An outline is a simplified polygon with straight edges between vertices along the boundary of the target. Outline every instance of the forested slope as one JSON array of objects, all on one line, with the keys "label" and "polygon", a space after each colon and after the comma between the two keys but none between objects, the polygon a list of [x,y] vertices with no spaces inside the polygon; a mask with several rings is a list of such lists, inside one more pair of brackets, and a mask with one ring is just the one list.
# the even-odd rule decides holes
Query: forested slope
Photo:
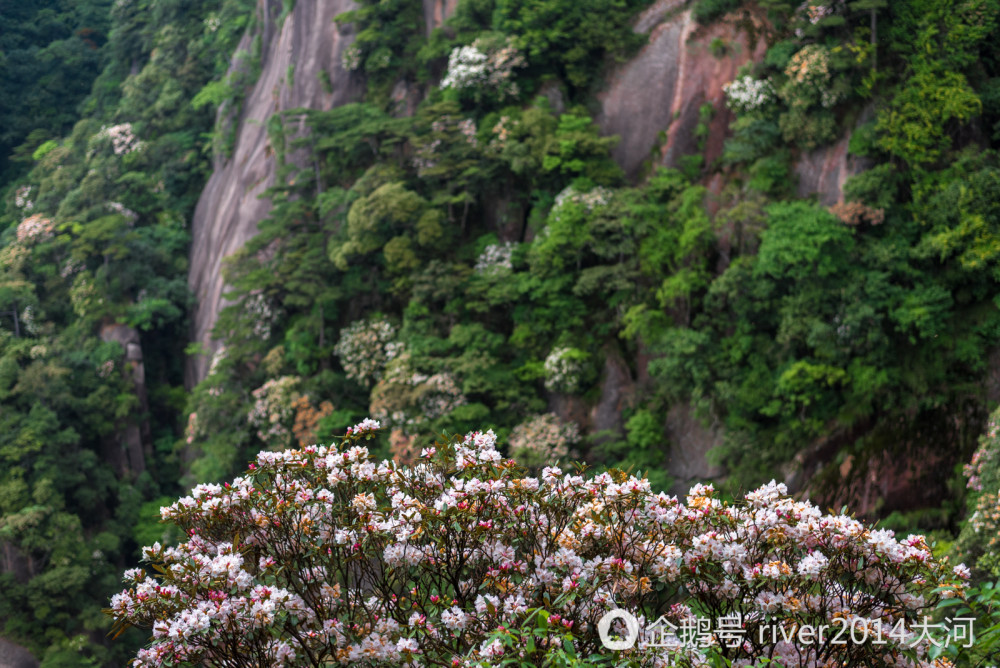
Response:
[{"label": "forested slope", "polygon": [[[559,460],[642,471],[657,488],[685,487],[689,477],[712,475],[735,491],[778,477],[824,505],[843,505],[898,526],[934,530],[975,557],[986,545],[963,521],[967,501],[992,519],[996,462],[990,440],[979,451],[975,499],[966,499],[962,474],[1000,394],[996,375],[1000,241],[1000,73],[995,52],[998,6],[994,0],[861,0],[848,2],[564,0],[363,1],[357,4],[232,0],[120,0],[112,3],[66,3],[66,14],[1,13],[14,26],[0,46],[12,124],[3,138],[5,203],[0,272],[0,608],[4,637],[31,650],[44,665],[119,665],[143,634],[110,643],[101,609],[139,544],[165,539],[156,510],[185,484],[232,477],[256,451],[324,441],[365,416],[378,417],[391,435],[381,447],[402,461],[414,458],[434,434],[494,427],[506,452],[532,467]],[[32,49],[79,54],[47,79],[25,70]],[[59,75],[93,91],[50,100]]]}]

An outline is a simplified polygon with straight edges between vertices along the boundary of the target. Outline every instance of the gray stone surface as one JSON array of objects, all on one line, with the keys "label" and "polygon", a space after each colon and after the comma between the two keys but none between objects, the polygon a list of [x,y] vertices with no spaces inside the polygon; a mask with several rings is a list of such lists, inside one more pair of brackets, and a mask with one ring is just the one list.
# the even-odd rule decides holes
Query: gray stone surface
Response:
[{"label": "gray stone surface", "polygon": [[590,411],[590,432],[595,433],[610,431],[622,433],[623,429],[622,417],[626,402],[632,397],[634,390],[634,383],[629,370],[625,362],[615,350],[606,350],[605,364],[601,382],[601,395],[599,400]]},{"label": "gray stone surface", "polygon": [[[256,234],[258,224],[270,211],[270,201],[258,198],[275,181],[276,163],[267,139],[266,122],[274,113],[295,108],[330,109],[358,98],[362,83],[343,68],[341,58],[344,49],[351,41],[354,27],[335,24],[334,17],[355,7],[353,0],[299,0],[280,28],[274,23],[281,10],[281,0],[258,0],[258,13],[263,19],[261,76],[246,99],[238,125],[234,150],[229,160],[219,160],[198,202],[192,225],[192,245],[189,284],[197,299],[193,320],[192,339],[213,352],[217,346],[210,336],[219,312],[224,307],[222,271],[223,260],[241,247]],[[186,372],[187,385],[192,386],[206,376],[210,355],[189,358]],[[238,48],[245,51],[250,48],[252,36],[246,35]],[[326,90],[319,79],[325,72],[331,85]],[[290,66],[295,66],[292,81],[286,80]]]},{"label": "gray stone surface", "polygon": [[35,658],[28,650],[5,639],[0,638],[0,668],[38,668],[39,663]]},{"label": "gray stone surface", "polygon": [[707,458],[708,452],[722,443],[722,430],[714,427],[706,427],[696,415],[693,407],[685,402],[672,407],[668,413],[666,421],[666,435],[671,447],[667,468],[675,483],[672,493],[685,494],[693,483],[706,482],[722,477],[726,472],[723,467],[711,465]]}]

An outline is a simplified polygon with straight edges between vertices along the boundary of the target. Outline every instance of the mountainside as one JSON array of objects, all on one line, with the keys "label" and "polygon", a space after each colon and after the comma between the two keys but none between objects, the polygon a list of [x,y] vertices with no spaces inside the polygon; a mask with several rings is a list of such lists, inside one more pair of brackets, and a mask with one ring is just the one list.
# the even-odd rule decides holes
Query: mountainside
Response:
[{"label": "mountainside", "polygon": [[1000,576],[991,538],[999,529],[996,407],[1000,399],[1000,78],[998,0],[580,0],[71,0],[1,9],[0,79],[5,82],[0,190],[0,665],[121,666],[149,637],[135,628],[112,642],[104,609],[122,570],[136,565],[141,544],[177,542],[158,510],[196,482],[230,481],[258,451],[326,443],[366,417],[381,421],[371,455],[413,464],[437,438],[492,428],[500,451],[536,474],[549,464],[638,473],[674,495],[711,480],[730,499],[773,478],[822,507],[840,507],[899,531],[924,532],[981,579]]},{"label": "mountainside", "polygon": [[[341,60],[354,32],[350,24],[336,25],[332,19],[355,5],[298,1],[278,31],[272,23],[280,8],[277,3],[258,3],[257,12],[273,18],[262,23],[260,77],[247,95],[239,120],[225,115],[220,122],[237,126],[235,143],[227,157],[217,157],[215,168],[194,212],[190,283],[197,301],[193,314],[193,338],[206,352],[188,358],[187,384],[192,387],[207,376],[210,359],[221,343],[210,334],[225,303],[222,261],[257,233],[257,223],[267,216],[272,205],[263,192],[274,185],[278,158],[267,137],[266,121],[278,113],[299,108],[327,110],[362,98],[361,77],[344,69]],[[705,25],[696,21],[691,4],[682,0],[658,0],[632,19],[632,29],[647,41],[635,54],[606,70],[597,88],[595,121],[602,135],[619,137],[610,153],[632,182],[640,181],[658,166],[680,168],[685,156],[701,154],[706,165],[719,162],[734,114],[726,107],[724,88],[748,62],[761,63],[767,49],[768,18],[760,7]],[[848,153],[849,127],[842,139],[795,156],[791,167],[798,197],[816,196],[826,206],[842,203],[845,180],[868,163]],[[724,469],[705,461],[706,452],[721,441],[717,430],[706,431],[688,405],[679,405],[666,416],[665,432],[673,446],[664,463],[681,491],[685,482],[715,477]],[[610,417],[590,419],[592,431],[621,427],[622,400],[635,392],[635,377],[611,363],[603,372],[602,394],[592,412]],[[424,0],[423,15],[428,36],[453,14],[457,4]],[[391,92],[397,109],[413,112],[415,87],[400,78]],[[704,206],[717,212],[724,176],[718,173],[703,178],[710,191]],[[565,107],[561,92],[549,87],[555,108]],[[238,49],[243,53],[252,40],[248,33]],[[635,368],[636,377],[649,377],[645,368]],[[644,367],[645,359],[630,362]],[[710,118],[701,116],[711,107]]]}]

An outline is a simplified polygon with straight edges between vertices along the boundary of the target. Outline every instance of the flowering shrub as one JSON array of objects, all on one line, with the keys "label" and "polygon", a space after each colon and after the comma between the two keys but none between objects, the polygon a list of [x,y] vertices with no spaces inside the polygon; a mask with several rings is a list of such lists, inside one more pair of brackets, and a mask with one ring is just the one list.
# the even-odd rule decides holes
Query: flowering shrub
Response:
[{"label": "flowering shrub", "polygon": [[65,279],[80,272],[85,268],[85,264],[81,261],[72,258],[67,259],[60,270],[60,277]]},{"label": "flowering shrub", "polygon": [[510,452],[523,466],[538,467],[549,464],[554,464],[569,455],[569,445],[577,441],[580,435],[578,426],[574,422],[564,423],[553,413],[535,416],[512,429],[510,437]]},{"label": "flowering shrub", "polygon": [[560,347],[552,350],[544,362],[545,380],[545,387],[550,391],[571,394],[580,389],[581,381],[588,355],[584,352],[574,348]]},{"label": "flowering shrub", "polygon": [[296,413],[296,401],[301,394],[297,391],[301,379],[291,376],[284,376],[280,378],[268,380],[264,385],[254,390],[252,394],[255,400],[254,406],[247,416],[248,424],[257,430],[258,438],[273,447],[286,447],[291,443],[292,431],[289,426]]},{"label": "flowering shrub", "polygon": [[423,176],[428,174],[439,166],[439,160],[446,140],[453,132],[462,137],[467,145],[473,148],[478,147],[477,129],[475,121],[469,118],[462,119],[448,114],[431,122],[431,141],[417,142],[413,162],[418,171],[418,175]]},{"label": "flowering shrub", "polygon": [[450,55],[446,74],[441,83],[441,88],[452,88],[457,90],[488,91],[496,93],[501,100],[507,97],[515,97],[519,94],[517,84],[512,81],[513,70],[524,67],[526,61],[508,38],[505,42],[492,48],[482,39],[476,40],[472,45],[455,48]]},{"label": "flowering shrub", "polygon": [[474,268],[477,273],[485,275],[503,274],[510,271],[513,267],[512,260],[513,252],[517,245],[515,242],[508,242],[501,244],[491,244],[487,246],[479,256]]},{"label": "flowering shrub", "polygon": [[104,299],[94,282],[88,274],[84,272],[77,275],[70,289],[70,299],[74,312],[80,317],[84,317],[96,315],[98,311],[104,304]]},{"label": "flowering shrub", "polygon": [[135,221],[138,219],[138,215],[133,211],[129,209],[119,202],[110,202],[106,204],[107,208],[125,217],[129,222],[130,227],[134,226]]},{"label": "flowering shrub", "polygon": [[863,224],[878,225],[885,221],[885,213],[884,209],[871,207],[861,202],[840,202],[830,207],[830,212],[836,216],[844,223],[850,226],[857,226]]},{"label": "flowering shrub", "polygon": [[808,21],[814,25],[818,23],[824,18],[831,16],[834,12],[834,8],[824,1],[814,4],[808,4],[805,8]]},{"label": "flowering shrub", "polygon": [[971,514],[959,538],[958,545],[961,555],[974,561],[977,568],[995,577],[1000,576],[1000,494],[1000,408],[990,416],[985,434],[980,437],[979,446],[963,471],[968,479],[967,487],[971,492]]},{"label": "flowering shrub", "polygon": [[30,198],[32,187],[28,185],[18,187],[15,193],[15,206],[20,209],[22,209],[26,212],[31,211],[33,207],[33,202]]},{"label": "flowering shrub", "polygon": [[489,148],[496,153],[502,152],[506,147],[511,134],[512,130],[517,124],[517,120],[512,120],[510,116],[504,115],[503,114],[491,130],[492,137],[489,144]]},{"label": "flowering shrub", "polygon": [[396,329],[388,320],[382,317],[378,317],[365,321],[357,321],[341,331],[339,340],[334,349],[348,377],[366,386],[380,379],[387,363],[394,359],[402,350],[402,344],[395,341]]},{"label": "flowering shrub", "polygon": [[110,139],[113,151],[115,155],[126,155],[142,149],[144,144],[135,136],[131,123],[123,123],[109,127],[103,127],[98,134],[98,138],[103,139]]},{"label": "flowering shrub", "polygon": [[37,335],[39,330],[39,326],[35,314],[35,310],[33,306],[29,304],[22,311],[20,317],[21,324],[27,333],[32,336]]},{"label": "flowering shrub", "polygon": [[292,408],[295,413],[295,417],[292,432],[298,445],[303,447],[316,442],[316,435],[320,420],[332,414],[334,410],[333,404],[328,401],[322,401],[318,407],[314,406],[308,395],[301,395],[292,402]]},{"label": "flowering shrub", "polygon": [[609,204],[612,194],[611,190],[602,186],[598,186],[586,192],[581,192],[572,186],[568,186],[558,193],[554,201],[553,208],[553,212],[555,212],[566,203],[572,203],[580,205],[588,212],[593,211],[595,208]]},{"label": "flowering shrub", "polygon": [[[537,666],[556,655],[586,657],[602,651],[598,623],[616,605],[647,619],[676,624],[695,623],[694,609],[739,621],[736,643],[709,634],[707,649],[675,642],[652,644],[648,635],[618,658],[648,665],[706,665],[704,653],[721,654],[734,665],[750,665],[763,656],[789,666],[838,665],[927,666],[928,637],[917,634],[919,617],[940,598],[963,593],[945,565],[935,560],[921,535],[897,541],[890,530],[872,530],[847,515],[825,515],[812,505],[788,498],[783,485],[770,483],[732,504],[718,501],[711,486],[695,485],[685,502],[650,490],[648,482],[613,471],[589,479],[550,468],[533,478],[498,453],[493,432],[478,432],[424,449],[419,463],[411,467],[371,461],[365,444],[381,426],[367,419],[349,430],[338,446],[260,453],[246,474],[224,485],[201,485],[160,514],[183,529],[188,540],[174,548],[154,544],[142,551],[156,574],[137,568],[125,573],[126,589],[112,598],[110,611],[119,626],[152,627],[152,643],[137,654],[132,666],[402,664],[493,665],[508,657]],[[795,639],[797,627],[835,625],[839,619],[859,629],[891,629],[876,642],[835,644],[833,634],[812,644]],[[534,628],[530,643],[510,642],[526,626]],[[783,631],[782,640],[760,631],[776,625]]]},{"label": "flowering shrub", "polygon": [[726,96],[727,107],[738,113],[745,113],[754,111],[763,107],[772,101],[775,96],[774,88],[767,79],[756,79],[747,74],[724,85],[723,90]]},{"label": "flowering shrub", "polygon": [[42,242],[52,238],[54,231],[54,224],[50,219],[46,218],[39,214],[34,214],[22,220],[16,229],[16,237],[19,242],[27,244]]},{"label": "flowering shrub", "polygon": [[781,97],[792,106],[808,107],[817,103],[824,108],[832,107],[840,98],[838,92],[831,88],[831,77],[829,51],[820,45],[811,44],[804,47],[793,55],[784,73],[788,79],[780,92]]},{"label": "flowering shrub", "polygon": [[266,340],[270,338],[271,330],[275,315],[269,301],[261,290],[252,290],[243,301],[244,312],[252,323],[251,336],[256,339]]},{"label": "flowering shrub", "polygon": [[409,428],[417,428],[448,413],[467,402],[453,375],[445,371],[429,374],[414,370],[410,354],[403,352],[386,367],[385,375],[373,389],[369,409],[371,414],[388,424],[402,428],[405,432]]},{"label": "flowering shrub", "polygon": [[355,71],[359,69],[362,63],[362,52],[360,48],[356,43],[353,42],[343,49],[341,57],[342,65],[347,72]]}]

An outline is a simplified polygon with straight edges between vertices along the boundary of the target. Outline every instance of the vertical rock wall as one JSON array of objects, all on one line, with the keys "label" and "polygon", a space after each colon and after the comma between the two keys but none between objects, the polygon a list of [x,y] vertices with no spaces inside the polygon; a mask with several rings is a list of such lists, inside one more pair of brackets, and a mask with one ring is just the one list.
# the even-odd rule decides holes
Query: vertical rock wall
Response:
[{"label": "vertical rock wall", "polygon": [[[217,347],[211,336],[219,311],[224,307],[222,269],[223,259],[237,250],[257,233],[257,225],[270,211],[270,201],[259,196],[275,182],[276,161],[268,143],[266,123],[274,113],[296,108],[328,109],[358,99],[362,90],[360,82],[342,67],[342,52],[352,40],[353,27],[335,24],[334,17],[355,7],[353,0],[297,0],[294,9],[279,27],[276,22],[282,7],[281,0],[257,0],[261,43],[261,75],[253,88],[246,96],[238,122],[234,148],[230,157],[217,160],[214,171],[199,200],[192,224],[193,235],[189,284],[197,299],[193,320],[192,339],[212,351]],[[185,379],[190,388],[206,376],[210,355],[189,358]],[[249,34],[241,42],[238,51],[248,52],[253,41]],[[233,67],[237,67],[238,58],[233,58]]]},{"label": "vertical rock wall", "polygon": [[[706,148],[706,158],[709,162],[720,154],[731,116],[725,107],[722,86],[734,78],[739,67],[752,59],[760,61],[766,48],[762,39],[751,44],[746,33],[725,22],[706,27],[698,26],[683,0],[660,0],[640,15],[635,27],[636,32],[648,33],[649,41],[633,59],[612,71],[605,89],[599,96],[601,108],[596,121],[606,135],[620,135],[621,141],[614,151],[614,156],[630,177],[635,178],[641,173],[644,161],[675,167],[682,156],[698,151],[695,129],[699,122],[699,108],[707,102],[716,110]],[[712,51],[713,41],[724,50],[717,56]]]}]

